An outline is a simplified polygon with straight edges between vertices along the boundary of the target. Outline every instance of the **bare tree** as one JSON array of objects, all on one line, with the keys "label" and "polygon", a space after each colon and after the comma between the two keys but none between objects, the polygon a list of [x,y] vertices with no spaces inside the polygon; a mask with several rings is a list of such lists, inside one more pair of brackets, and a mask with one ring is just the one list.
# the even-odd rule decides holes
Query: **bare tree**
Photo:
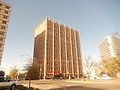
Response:
[{"label": "bare tree", "polygon": [[89,76],[93,73],[91,72],[94,72],[96,74],[100,73],[100,69],[101,63],[94,60],[93,59],[91,56],[85,56],[84,60],[83,61],[83,65],[85,74]]}]

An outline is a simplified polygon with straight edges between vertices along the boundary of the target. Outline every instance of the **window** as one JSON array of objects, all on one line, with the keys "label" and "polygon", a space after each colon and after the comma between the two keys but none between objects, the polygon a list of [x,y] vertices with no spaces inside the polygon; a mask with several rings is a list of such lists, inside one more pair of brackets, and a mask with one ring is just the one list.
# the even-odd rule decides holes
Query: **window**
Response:
[{"label": "window", "polygon": [[1,29],[6,29],[6,27],[5,26],[1,26]]},{"label": "window", "polygon": [[0,5],[1,6],[2,6],[1,2]]},{"label": "window", "polygon": [[4,13],[8,14],[9,12],[5,10]]},{"label": "window", "polygon": [[4,14],[3,18],[7,19],[8,17],[9,16],[5,16]]},{"label": "window", "polygon": [[0,38],[0,41],[3,41],[5,39]]},{"label": "window", "polygon": [[0,32],[0,35],[4,35],[4,32]]},{"label": "window", "polygon": [[3,24],[7,24],[7,21],[3,20],[2,22]]},{"label": "window", "polygon": [[7,6],[5,7],[8,9],[11,7]]}]

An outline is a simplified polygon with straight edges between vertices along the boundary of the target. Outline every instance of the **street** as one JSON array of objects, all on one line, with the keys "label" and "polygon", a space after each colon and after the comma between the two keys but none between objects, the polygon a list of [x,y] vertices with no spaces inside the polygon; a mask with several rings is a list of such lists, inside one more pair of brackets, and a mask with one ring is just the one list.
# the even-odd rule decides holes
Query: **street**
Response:
[{"label": "street", "polygon": [[[69,81],[65,80],[67,81],[63,80],[35,80],[31,81],[31,87],[34,88],[39,88],[41,90],[49,90],[47,89],[54,90],[120,90],[120,79],[117,79],[113,80],[103,80],[91,81],[87,81],[71,80],[72,81],[67,80]],[[23,85],[27,87],[28,87],[28,81],[20,81],[19,84],[21,83]]]}]

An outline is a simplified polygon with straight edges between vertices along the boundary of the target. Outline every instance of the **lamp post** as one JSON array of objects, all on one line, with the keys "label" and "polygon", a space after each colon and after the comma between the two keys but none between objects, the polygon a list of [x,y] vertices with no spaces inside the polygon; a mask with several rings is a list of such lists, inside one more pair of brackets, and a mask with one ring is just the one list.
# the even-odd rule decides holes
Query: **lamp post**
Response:
[{"label": "lamp post", "polygon": [[19,56],[20,58],[19,66],[19,70],[17,78],[17,81],[21,72],[21,65],[22,57],[27,56],[30,58],[30,55],[28,54],[24,54]]}]

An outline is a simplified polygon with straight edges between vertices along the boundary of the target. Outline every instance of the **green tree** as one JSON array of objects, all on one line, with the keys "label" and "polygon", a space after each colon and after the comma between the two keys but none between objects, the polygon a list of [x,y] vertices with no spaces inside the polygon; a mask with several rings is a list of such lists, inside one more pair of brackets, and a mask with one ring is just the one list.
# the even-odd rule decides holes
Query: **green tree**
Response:
[{"label": "green tree", "polygon": [[25,79],[26,73],[20,73],[18,77],[20,79]]},{"label": "green tree", "polygon": [[111,76],[116,76],[116,73],[120,72],[120,59],[116,58],[108,58],[110,59],[103,60],[103,68],[104,66],[103,72],[106,73]]},{"label": "green tree", "polygon": [[35,79],[39,79],[39,68],[37,64],[33,63],[31,64],[27,64],[25,67],[26,74],[26,78]]},{"label": "green tree", "polygon": [[12,78],[10,79],[16,80],[17,79],[19,70],[15,67],[13,68],[12,68],[9,74],[9,76]]}]

